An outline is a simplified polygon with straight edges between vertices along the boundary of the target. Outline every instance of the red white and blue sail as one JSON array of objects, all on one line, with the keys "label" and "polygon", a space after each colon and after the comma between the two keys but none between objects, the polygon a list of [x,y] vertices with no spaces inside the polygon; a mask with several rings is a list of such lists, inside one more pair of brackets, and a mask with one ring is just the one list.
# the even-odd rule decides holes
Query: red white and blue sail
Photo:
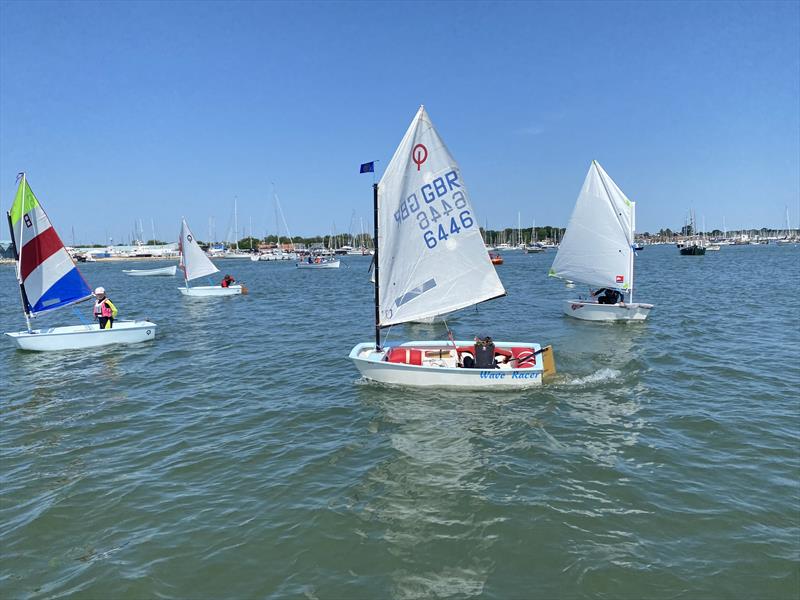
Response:
[{"label": "red white and blue sail", "polygon": [[21,286],[23,307],[26,313],[33,316],[91,298],[91,290],[77,268],[45,212],[22,174],[14,202],[8,215],[9,225],[17,259],[17,276]]}]

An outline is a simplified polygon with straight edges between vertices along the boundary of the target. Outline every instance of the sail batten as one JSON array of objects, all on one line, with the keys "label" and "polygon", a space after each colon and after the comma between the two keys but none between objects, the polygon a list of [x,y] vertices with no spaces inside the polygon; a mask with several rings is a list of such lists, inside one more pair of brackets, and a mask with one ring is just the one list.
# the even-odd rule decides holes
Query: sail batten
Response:
[{"label": "sail batten", "polygon": [[434,127],[424,108],[420,107],[378,185],[380,298],[379,323],[381,327],[426,318],[460,309],[506,293],[489,258],[479,231],[478,222],[458,165]]},{"label": "sail batten", "polygon": [[189,281],[218,272],[219,270],[211,261],[200,247],[197,242],[185,219],[182,220],[179,242],[181,255],[180,266],[184,272],[185,280]]},{"label": "sail batten", "polygon": [[8,215],[9,226],[16,254],[17,277],[20,284],[23,309],[27,316],[33,316],[92,298],[91,290],[76,266],[40,203],[32,191],[23,173],[20,180],[14,202]]},{"label": "sail batten", "polygon": [[635,203],[629,200],[621,190],[597,162],[593,161],[588,172],[551,269],[550,275],[596,287],[614,288],[628,292],[632,290],[633,274],[633,252],[635,217]]}]

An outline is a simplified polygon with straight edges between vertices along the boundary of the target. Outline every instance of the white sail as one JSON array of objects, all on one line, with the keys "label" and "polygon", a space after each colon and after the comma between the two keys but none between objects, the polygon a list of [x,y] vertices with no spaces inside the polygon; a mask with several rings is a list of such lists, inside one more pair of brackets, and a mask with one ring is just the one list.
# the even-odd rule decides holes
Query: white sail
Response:
[{"label": "white sail", "polygon": [[380,181],[378,191],[379,221],[379,267],[380,325],[385,326],[421,319],[456,310],[505,294],[504,289],[489,258],[479,231],[478,221],[472,206],[458,165],[437,133],[424,108],[420,107]]},{"label": "white sail", "polygon": [[596,287],[616,288],[625,291],[632,291],[633,281],[633,250],[635,222],[635,203],[630,201],[598,163],[593,160],[549,274],[558,277]]},{"label": "white sail", "polygon": [[219,270],[211,261],[197,243],[185,219],[182,219],[182,222],[179,242],[181,254],[180,266],[184,271],[186,280],[190,281],[200,277],[210,275],[219,271]]}]

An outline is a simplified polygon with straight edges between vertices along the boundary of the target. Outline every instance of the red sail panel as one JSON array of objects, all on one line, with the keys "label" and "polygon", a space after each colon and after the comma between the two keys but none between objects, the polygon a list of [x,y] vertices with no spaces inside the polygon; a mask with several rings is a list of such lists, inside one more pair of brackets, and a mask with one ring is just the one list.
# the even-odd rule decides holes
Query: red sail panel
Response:
[{"label": "red sail panel", "polygon": [[20,275],[23,281],[27,278],[29,274],[48,258],[63,247],[63,244],[52,225],[30,240],[23,246],[21,254]]}]

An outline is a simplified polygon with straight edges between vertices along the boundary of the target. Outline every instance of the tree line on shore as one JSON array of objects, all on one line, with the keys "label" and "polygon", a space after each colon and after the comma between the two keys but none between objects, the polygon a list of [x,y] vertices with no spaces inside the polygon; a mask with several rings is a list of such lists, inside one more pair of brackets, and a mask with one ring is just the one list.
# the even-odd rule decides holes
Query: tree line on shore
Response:
[{"label": "tree line on shore", "polygon": [[[307,247],[318,244],[333,248],[339,248],[343,246],[351,246],[355,248],[371,248],[373,244],[371,236],[364,234],[338,234],[340,235],[295,236],[291,237],[285,236],[270,235],[259,238],[248,236],[238,240],[238,248],[245,250],[257,249],[260,245],[274,246],[285,244]],[[521,243],[556,242],[562,239],[566,228],[549,226],[535,227],[531,227],[519,229],[509,227],[501,230],[487,230],[479,228],[482,236],[487,244],[496,245],[502,243],[516,244]],[[677,229],[663,228],[654,233],[648,232],[637,233],[637,238],[657,240],[670,240],[674,238],[701,235],[714,238],[720,238],[727,234],[729,236],[738,236],[743,233],[765,237],[776,233],[775,228],[765,228],[722,232],[719,228],[708,231],[695,231],[691,225],[685,225]],[[149,246],[165,245],[172,242],[155,239],[151,239],[142,243]],[[210,242],[197,240],[201,246],[207,247],[216,243],[221,243],[227,246],[235,246],[237,242]],[[91,244],[83,247],[99,248],[108,246],[101,244]],[[127,245],[119,242],[118,246]],[[791,230],[793,232],[797,235],[797,230]]]}]

